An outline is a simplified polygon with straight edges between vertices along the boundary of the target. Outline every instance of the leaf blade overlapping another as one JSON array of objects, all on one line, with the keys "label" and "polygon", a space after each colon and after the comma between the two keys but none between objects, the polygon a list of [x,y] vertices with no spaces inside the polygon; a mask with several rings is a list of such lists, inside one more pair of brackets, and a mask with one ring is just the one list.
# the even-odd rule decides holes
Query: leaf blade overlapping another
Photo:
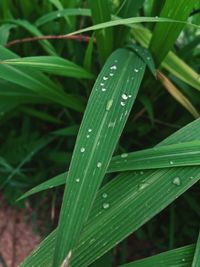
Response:
[{"label": "leaf blade overlapping another", "polygon": [[85,112],[80,129],[68,175],[68,182],[64,196],[59,223],[54,262],[53,266],[59,266],[69,252],[74,246],[91,208],[96,192],[100,185],[104,176],[116,144],[121,133],[138,91],[145,69],[145,63],[135,54],[125,49],[118,49],[109,57],[96,81]]}]

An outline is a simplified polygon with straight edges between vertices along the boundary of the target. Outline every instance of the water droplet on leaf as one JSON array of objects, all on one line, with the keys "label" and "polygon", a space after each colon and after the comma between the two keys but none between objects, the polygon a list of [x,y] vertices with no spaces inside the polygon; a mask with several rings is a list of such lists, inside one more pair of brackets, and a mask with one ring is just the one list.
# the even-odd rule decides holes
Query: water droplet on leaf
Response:
[{"label": "water droplet on leaf", "polygon": [[175,177],[173,180],[173,184],[179,186],[181,185],[181,181],[179,177]]}]

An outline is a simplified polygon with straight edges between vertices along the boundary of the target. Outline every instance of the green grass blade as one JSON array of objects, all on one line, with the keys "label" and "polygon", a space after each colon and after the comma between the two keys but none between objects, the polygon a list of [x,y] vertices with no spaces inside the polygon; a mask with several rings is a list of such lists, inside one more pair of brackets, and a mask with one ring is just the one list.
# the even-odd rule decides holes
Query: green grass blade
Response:
[{"label": "green grass blade", "polygon": [[48,73],[55,74],[55,75],[71,77],[76,78],[80,78],[91,79],[95,76],[80,66],[68,60],[64,59],[60,57],[48,56],[36,56],[34,57],[27,57],[16,59],[12,59],[1,61],[0,60],[0,64],[6,64],[14,66],[21,66],[29,68],[30,70],[34,69]]},{"label": "green grass blade", "polygon": [[[107,170],[108,173],[116,172],[120,172],[134,170],[143,170],[163,168],[171,168],[185,166],[193,166],[200,165],[200,140],[194,141],[185,142],[178,144],[167,145],[150,149],[143,150],[131,153],[125,153],[118,156],[113,157]],[[22,199],[31,195],[47,189],[55,187],[66,183],[67,172],[66,172],[52,178],[45,182],[33,188],[20,197]]]},{"label": "green grass blade", "polygon": [[[176,168],[169,170],[153,171],[149,171],[143,174],[126,173],[128,175],[122,175],[112,181],[102,188],[98,194],[87,224],[82,235],[81,235],[77,249],[77,255],[74,259],[74,266],[86,266],[91,262],[108,250],[108,243],[111,248],[131,232],[135,230],[160,211],[166,207],[169,203],[175,199],[199,179],[200,173],[199,167],[187,167],[185,168]],[[54,231],[43,241],[39,248],[34,251],[24,262],[21,266],[26,267],[33,265],[33,267],[51,266],[52,256],[55,246],[56,231]],[[170,145],[179,142],[187,142],[198,139],[200,135],[200,120],[198,119],[191,123],[163,141],[160,145]],[[146,177],[145,183],[151,184],[152,188],[149,193],[153,197],[145,196],[147,192],[148,186],[144,188],[140,191],[138,186],[144,181],[144,177]],[[181,177],[183,183],[179,186],[173,184],[172,181],[177,176]],[[105,202],[109,203],[110,207],[103,212],[102,206]],[[118,213],[124,214],[124,220]],[[105,200],[105,193],[108,195]],[[120,237],[118,233],[120,229]],[[105,230],[109,231],[106,234]],[[124,233],[121,235],[121,230]]]},{"label": "green grass blade", "polygon": [[[96,36],[97,44],[99,52],[100,60],[103,64],[104,63],[108,56],[112,53],[113,47],[113,29],[111,28],[105,28],[107,29],[102,29],[97,32],[95,36]],[[89,0],[89,5],[91,9],[92,15],[92,19],[94,24],[102,23],[103,22],[110,21],[111,19],[110,2],[107,0],[100,0],[92,1],[94,0]]]},{"label": "green grass blade", "polygon": [[119,19],[115,17],[114,16],[115,20],[97,24],[80,30],[75,31],[66,35],[67,36],[78,34],[85,32],[93,31],[111,27],[122,25],[127,25],[136,24],[144,22],[158,22],[162,23],[166,22],[171,23],[177,23],[190,26],[198,29],[200,26],[198,25],[187,22],[176,20],[166,18],[162,18],[142,17],[129,18],[123,19]]},{"label": "green grass blade", "polygon": [[54,11],[44,15],[36,20],[35,23],[36,26],[39,27],[49,22],[62,17],[67,16],[91,16],[91,11],[88,9],[76,8],[78,9],[68,8],[70,9],[65,9],[57,11]]},{"label": "green grass blade", "polygon": [[[43,33],[39,30],[38,30],[36,26],[35,26],[29,22],[25,20],[22,20],[19,19],[15,20],[5,20],[5,22],[11,23],[19,26],[25,29],[34,36],[40,37],[38,36],[43,36]],[[57,54],[54,48],[49,41],[45,40],[42,40],[38,42],[42,45],[43,48],[48,54],[56,56]]]},{"label": "green grass blade", "polygon": [[172,250],[158,254],[159,255],[152,256],[141,260],[135,261],[134,262],[122,265],[119,267],[190,267],[192,262],[192,258],[194,253],[194,245],[190,245],[183,247]]},{"label": "green grass blade", "polygon": [[138,54],[144,61],[151,72],[155,77],[156,75],[156,69],[154,61],[150,52],[146,49],[138,45],[134,44],[126,46],[131,50]]},{"label": "green grass blade", "polygon": [[4,45],[2,46],[6,45],[7,42],[10,34],[10,30],[16,27],[15,25],[11,24],[4,24],[0,26],[0,45]]},{"label": "green grass blade", "polygon": [[[152,51],[156,64],[159,65],[163,60],[167,54],[172,48],[177,38],[184,26],[183,24],[176,23],[170,24],[172,23],[162,23],[164,24],[157,23],[154,29],[153,34],[150,45],[150,50]],[[169,18],[182,21],[186,21],[188,17],[190,12],[194,6],[196,0],[187,1],[183,0],[176,1],[172,0],[167,0],[164,5],[159,16]]]},{"label": "green grass blade", "polygon": [[199,234],[195,249],[194,257],[192,263],[192,267],[199,267],[200,265],[200,231]]},{"label": "green grass blade", "polygon": [[[196,72],[188,65],[174,53],[170,51],[162,63],[161,66],[167,70],[172,74],[193,87],[198,90],[200,90],[200,82],[198,73]],[[150,31],[146,28],[145,28],[140,25],[140,27],[136,28],[132,28],[132,31],[135,38],[140,44],[146,48],[147,48],[151,39],[152,35]]]},{"label": "green grass blade", "polygon": [[200,141],[189,141],[191,142],[186,142],[178,144],[169,145],[158,147],[153,148],[126,154],[122,154],[121,156],[114,157],[111,162],[110,166],[108,169],[109,172],[122,171],[146,169],[153,169],[160,168],[175,167],[196,165],[200,165]]},{"label": "green grass blade", "polygon": [[[58,267],[62,263],[69,251],[73,249],[83,226],[87,218],[97,190],[99,187],[105,174],[107,166],[110,160],[116,144],[125,124],[127,118],[137,94],[145,69],[145,64],[136,54],[124,49],[119,49],[110,56],[97,79],[88,103],[77,139],[77,140],[69,170],[68,179],[68,183],[65,192],[59,222],[54,261],[53,265]],[[123,96],[124,94],[128,95],[126,101]]]},{"label": "green grass blade", "polygon": [[[135,1],[129,0],[125,0],[127,1],[121,0],[119,6],[118,11],[117,9],[116,15],[122,18],[124,18],[135,17],[139,9],[143,6],[144,2],[144,0],[133,0]],[[120,26],[115,29],[114,30],[114,43],[115,47],[119,47],[123,45],[128,33],[131,30],[124,26]]]},{"label": "green grass blade", "polygon": [[[4,64],[0,64],[0,78],[4,80],[8,81],[28,89],[33,92],[41,96],[46,99],[50,100],[55,103],[58,103],[65,107],[69,107],[75,110],[83,112],[85,106],[75,96],[67,94],[58,87],[46,76],[38,71],[33,70],[29,70],[25,67],[20,67],[20,68]],[[7,49],[1,46],[0,47],[0,60],[6,60],[12,58],[17,58],[18,56]]]}]

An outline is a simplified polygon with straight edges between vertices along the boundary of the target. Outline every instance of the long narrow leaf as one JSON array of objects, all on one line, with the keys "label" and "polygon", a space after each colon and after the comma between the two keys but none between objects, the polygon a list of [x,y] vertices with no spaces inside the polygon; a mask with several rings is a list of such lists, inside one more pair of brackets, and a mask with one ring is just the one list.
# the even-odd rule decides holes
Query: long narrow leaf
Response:
[{"label": "long narrow leaf", "polygon": [[6,64],[14,66],[21,66],[26,67],[30,69],[35,69],[41,71],[47,72],[48,73],[52,73],[56,75],[71,77],[78,78],[83,78],[90,79],[94,78],[94,75],[93,75],[83,68],[72,62],[68,60],[64,59],[60,57],[48,56],[36,56],[34,57],[27,57],[16,59],[12,59],[1,61],[0,60],[0,64]]},{"label": "long narrow leaf", "polygon": [[134,262],[122,265],[120,267],[169,267],[190,267],[192,262],[192,258],[194,253],[194,245],[191,245],[187,246],[164,252],[157,255],[146,258],[141,260],[135,261]]},{"label": "long narrow leaf", "polygon": [[[153,171],[149,171],[142,174],[127,173],[127,175],[122,175],[108,184],[100,190],[97,197],[91,213],[90,218],[80,238],[76,253],[72,262],[72,266],[86,266],[91,262],[108,250],[108,247],[112,247],[131,232],[135,230],[160,211],[181,194],[194,183],[199,180],[200,175],[200,171],[199,167],[188,167],[184,168],[174,168],[170,170]],[[21,266],[24,267],[32,266],[34,267],[51,266],[52,256],[55,246],[56,231],[54,231],[44,240],[38,249],[29,256]],[[187,142],[199,138],[200,134],[200,120],[196,120],[162,142],[161,145],[166,145],[175,144],[178,142]],[[175,185],[173,182],[175,178]],[[180,183],[176,184],[178,180]]]},{"label": "long narrow leaf", "polygon": [[59,222],[54,262],[54,266],[60,266],[67,254],[73,249],[82,228],[89,214],[97,190],[101,183],[106,171],[107,165],[110,160],[116,144],[121,133],[138,91],[142,78],[144,74],[145,64],[136,54],[124,49],[119,49],[110,56],[97,79],[88,103],[81,126],[69,170],[68,179],[68,184],[66,188]]},{"label": "long narrow leaf", "polygon": [[[196,141],[193,141],[176,144],[162,146],[130,153],[124,153],[119,156],[113,157],[107,170],[107,173],[128,171],[135,170],[144,170],[152,169],[165,168],[171,168],[183,166],[191,166],[200,165],[200,140]],[[41,184],[33,188],[20,197],[19,199],[22,199],[31,195],[47,189],[55,187],[66,183],[67,172],[65,172],[56,176]]]},{"label": "long narrow leaf", "polygon": [[[155,60],[158,66],[161,63],[167,54],[172,48],[173,45],[184,26],[183,24],[175,23],[172,24],[168,23],[162,23],[164,24],[157,23],[153,32],[153,36],[151,40],[150,48],[153,54]],[[185,21],[188,17],[190,12],[194,6],[196,0],[184,1],[186,0],[173,1],[175,0],[167,0],[164,5],[161,11],[160,15],[161,17],[165,17],[177,20]]]},{"label": "long narrow leaf", "polygon": [[200,265],[200,231],[199,234],[195,249],[194,257],[192,263],[192,267],[199,267]]}]

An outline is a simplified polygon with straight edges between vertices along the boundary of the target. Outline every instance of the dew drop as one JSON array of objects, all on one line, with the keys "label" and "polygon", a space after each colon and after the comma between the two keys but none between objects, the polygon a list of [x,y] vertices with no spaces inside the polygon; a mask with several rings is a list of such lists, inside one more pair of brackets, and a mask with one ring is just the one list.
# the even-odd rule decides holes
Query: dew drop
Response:
[{"label": "dew drop", "polygon": [[90,138],[90,135],[89,134],[85,137]]},{"label": "dew drop", "polygon": [[108,209],[110,205],[108,204],[110,203],[103,203],[103,207],[104,209]]},{"label": "dew drop", "polygon": [[100,83],[101,86],[104,86],[104,83]]},{"label": "dew drop", "polygon": [[80,149],[81,153],[84,153],[85,152],[85,148],[83,147]]},{"label": "dew drop", "polygon": [[61,14],[59,13],[58,12],[57,17],[61,17]]},{"label": "dew drop", "polygon": [[147,56],[147,60],[150,60],[152,58],[148,57]]},{"label": "dew drop", "polygon": [[103,93],[105,90],[106,92],[106,88],[102,88]]},{"label": "dew drop", "polygon": [[140,174],[143,175],[145,173],[142,171],[140,171]]},{"label": "dew drop", "polygon": [[111,99],[107,102],[106,109],[108,111],[109,111],[113,103],[113,99]]},{"label": "dew drop", "polygon": [[89,130],[88,128],[88,132],[92,132],[92,131],[91,127]]},{"label": "dew drop", "polygon": [[134,72],[138,73],[136,72],[139,72],[139,69],[135,68],[134,71]]},{"label": "dew drop", "polygon": [[120,105],[121,103],[121,106],[125,106],[125,102],[121,101]]},{"label": "dew drop", "polygon": [[183,257],[182,262],[185,262],[185,258],[184,259]]},{"label": "dew drop", "polygon": [[128,95],[129,98],[133,97],[131,96],[133,95]]},{"label": "dew drop", "polygon": [[121,153],[121,158],[125,158],[129,155],[127,153],[123,153],[122,155]]},{"label": "dew drop", "polygon": [[105,198],[103,199],[107,198],[108,194],[107,196],[107,193],[103,193],[102,196],[102,198]]},{"label": "dew drop", "polygon": [[79,183],[80,181],[80,179],[78,177],[75,181],[77,182],[75,183]]},{"label": "dew drop", "polygon": [[173,180],[173,184],[179,186],[181,185],[181,181],[179,177],[175,177]]},{"label": "dew drop", "polygon": [[126,94],[122,94],[122,99],[127,100],[128,98],[128,97]]},{"label": "dew drop", "polygon": [[115,70],[117,69],[117,67],[118,66],[114,65],[110,67],[111,71],[112,69]]},{"label": "dew drop", "polygon": [[108,80],[108,78],[109,77],[105,76],[104,75],[103,80]]},{"label": "dew drop", "polygon": [[98,162],[97,165],[98,168],[101,168],[102,164],[101,162]]},{"label": "dew drop", "polygon": [[111,122],[108,124],[108,128],[113,128],[114,127],[116,122],[114,121],[115,122]]},{"label": "dew drop", "polygon": [[171,166],[172,165],[175,163],[172,161],[169,162]]},{"label": "dew drop", "polygon": [[189,179],[191,179],[191,180],[195,178],[192,176],[190,176]]},{"label": "dew drop", "polygon": [[108,75],[113,76],[114,76],[114,73],[111,73]]}]

